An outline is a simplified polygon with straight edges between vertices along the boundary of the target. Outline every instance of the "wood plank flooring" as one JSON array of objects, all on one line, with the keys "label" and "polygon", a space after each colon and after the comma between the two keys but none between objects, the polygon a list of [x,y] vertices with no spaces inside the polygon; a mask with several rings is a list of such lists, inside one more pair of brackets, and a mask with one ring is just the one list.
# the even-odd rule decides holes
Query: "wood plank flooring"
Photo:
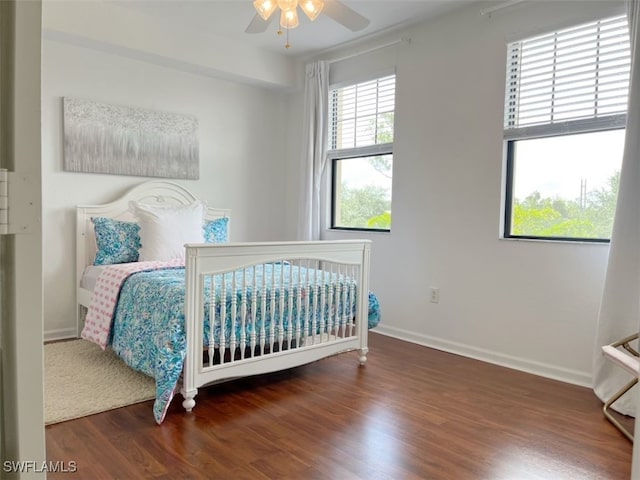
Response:
[{"label": "wood plank flooring", "polygon": [[46,427],[48,461],[76,462],[76,473],[50,474],[48,478],[127,479],[381,479],[586,480],[614,480],[630,478],[632,445],[601,414],[601,403],[590,390],[450,354],[371,333],[369,363],[360,369],[355,351],[284,372],[235,381],[199,390],[193,414],[183,413],[179,394],[174,400],[163,425],[154,424],[151,401]]}]

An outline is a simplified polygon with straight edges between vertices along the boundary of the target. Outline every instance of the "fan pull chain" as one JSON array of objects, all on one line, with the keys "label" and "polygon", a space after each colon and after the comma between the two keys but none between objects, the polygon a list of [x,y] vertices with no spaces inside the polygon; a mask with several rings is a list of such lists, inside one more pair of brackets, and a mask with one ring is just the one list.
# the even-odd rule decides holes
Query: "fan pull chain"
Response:
[{"label": "fan pull chain", "polygon": [[[285,48],[287,49],[291,48],[291,45],[289,41],[289,29],[287,28],[285,28],[286,32],[286,39]],[[277,32],[277,35],[282,36],[284,33],[282,29],[283,28],[279,28]]]}]

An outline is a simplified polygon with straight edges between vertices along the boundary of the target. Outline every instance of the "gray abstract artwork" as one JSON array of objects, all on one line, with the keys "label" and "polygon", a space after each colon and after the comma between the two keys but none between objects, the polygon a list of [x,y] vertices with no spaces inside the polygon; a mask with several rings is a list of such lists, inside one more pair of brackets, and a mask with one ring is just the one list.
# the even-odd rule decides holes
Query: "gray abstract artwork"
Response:
[{"label": "gray abstract artwork", "polygon": [[196,117],[109,104],[88,100],[64,97],[63,101],[64,121],[64,171],[183,179],[199,179],[199,158],[198,121]]}]

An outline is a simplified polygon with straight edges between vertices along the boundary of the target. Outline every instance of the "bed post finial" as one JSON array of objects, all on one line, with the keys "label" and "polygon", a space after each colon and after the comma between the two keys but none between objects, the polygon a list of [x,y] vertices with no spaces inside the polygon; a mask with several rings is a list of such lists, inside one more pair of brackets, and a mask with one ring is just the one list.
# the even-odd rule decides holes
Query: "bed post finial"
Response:
[{"label": "bed post finial", "polygon": [[364,366],[366,364],[367,360],[367,358],[368,348],[363,348],[358,350],[359,356],[359,362],[361,366]]},{"label": "bed post finial", "polygon": [[182,388],[181,393],[184,399],[182,405],[186,412],[191,412],[195,405],[196,404],[195,399],[198,390],[194,389],[187,392]]}]

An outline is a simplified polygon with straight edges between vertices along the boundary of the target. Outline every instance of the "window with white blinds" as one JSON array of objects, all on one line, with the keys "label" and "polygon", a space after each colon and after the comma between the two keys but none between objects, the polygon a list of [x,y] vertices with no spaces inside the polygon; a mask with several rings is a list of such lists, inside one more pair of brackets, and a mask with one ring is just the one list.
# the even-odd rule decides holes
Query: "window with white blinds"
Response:
[{"label": "window with white blinds", "polygon": [[602,20],[509,44],[508,49],[504,131],[505,140],[512,139],[594,131],[625,127],[630,68],[630,49],[627,16],[621,16]]},{"label": "window with white blinds", "polygon": [[328,159],[331,163],[331,211],[330,228],[345,230],[391,231],[391,217],[395,95],[395,75],[388,75],[373,80],[330,89],[329,96],[329,110]]},{"label": "window with white blinds", "polygon": [[631,57],[627,17],[621,16],[599,20],[509,44],[506,74],[504,133],[506,158],[505,165],[504,238],[517,238],[572,241],[608,242],[612,233],[624,146]]},{"label": "window with white blinds", "polygon": [[330,115],[329,150],[339,150],[365,147],[393,142],[393,132],[395,101],[395,74],[370,81],[330,90]]}]

